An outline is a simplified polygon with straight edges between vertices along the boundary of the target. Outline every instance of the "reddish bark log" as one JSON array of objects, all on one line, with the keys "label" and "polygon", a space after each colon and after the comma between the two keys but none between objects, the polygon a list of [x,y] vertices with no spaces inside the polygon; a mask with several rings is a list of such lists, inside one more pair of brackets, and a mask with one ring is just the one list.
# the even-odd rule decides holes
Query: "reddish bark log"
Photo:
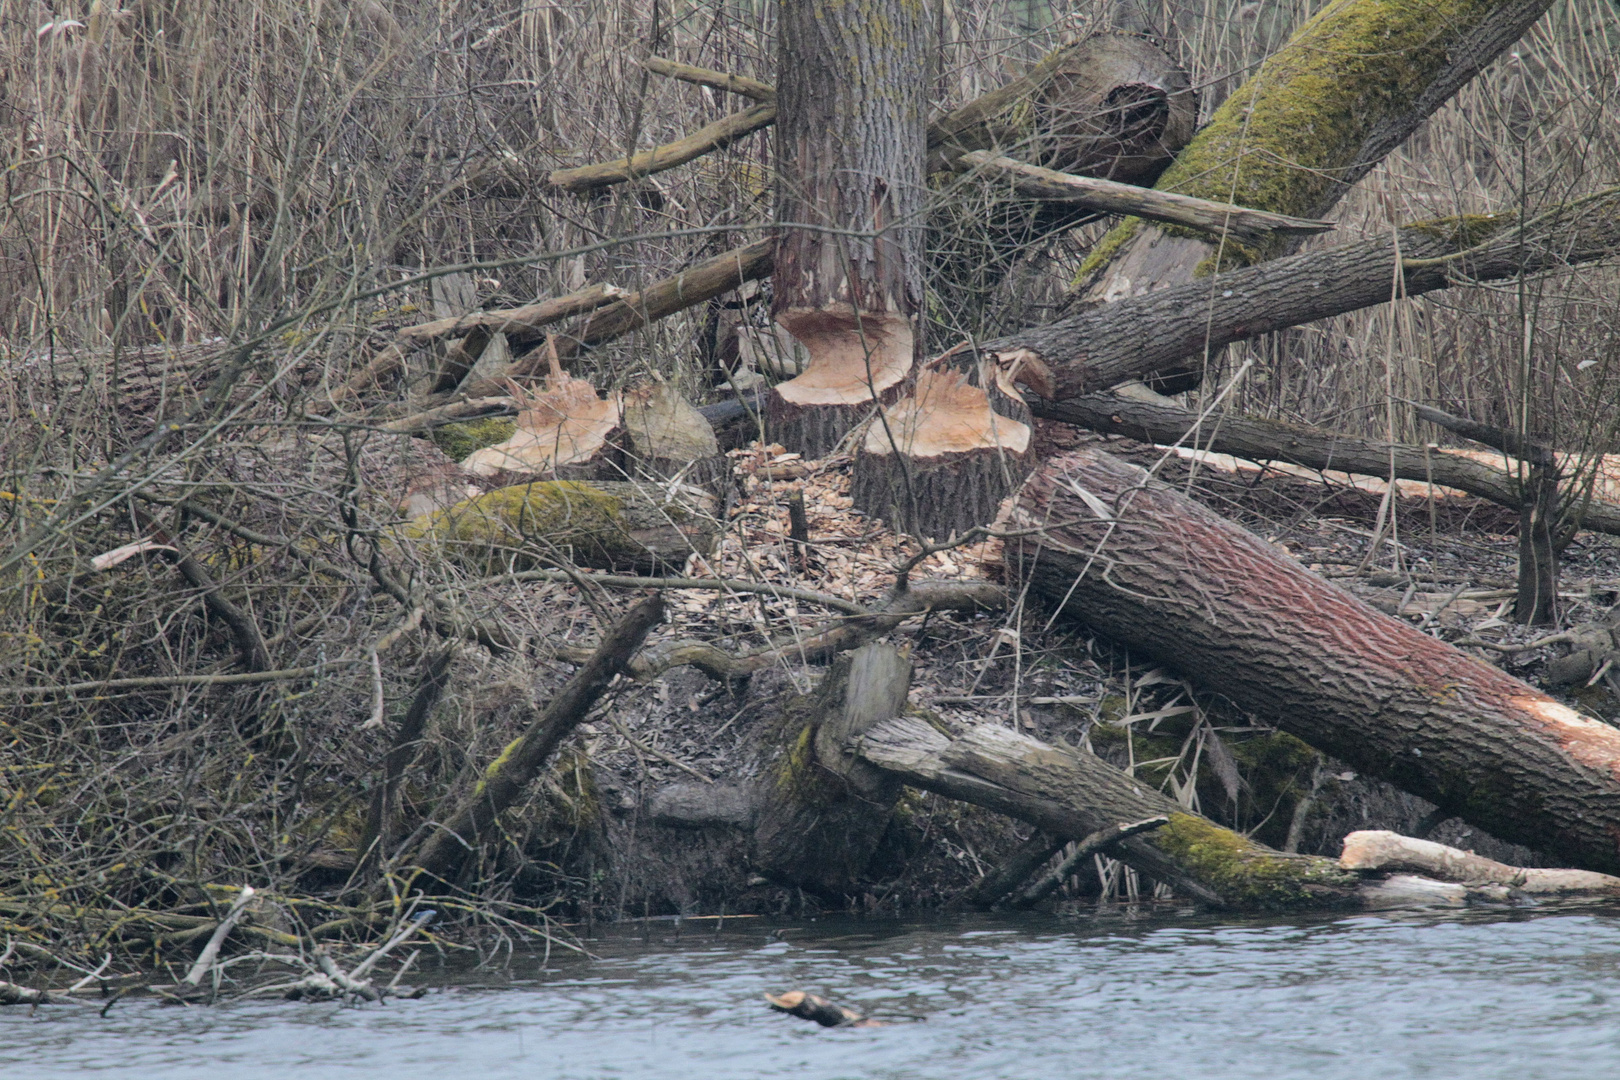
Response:
[{"label": "reddish bark log", "polygon": [[1620,731],[1584,716],[1507,674],[1366,605],[1345,590],[1310,573],[1272,546],[1147,476],[1144,471],[1101,452],[1084,450],[1053,459],[1027,481],[1012,512],[1011,527],[1041,531],[1007,546],[1008,569],[1071,616],[1130,647],[1165,661],[1259,717],[1500,837],[1553,853],[1579,867],[1609,872],[1620,870]]}]

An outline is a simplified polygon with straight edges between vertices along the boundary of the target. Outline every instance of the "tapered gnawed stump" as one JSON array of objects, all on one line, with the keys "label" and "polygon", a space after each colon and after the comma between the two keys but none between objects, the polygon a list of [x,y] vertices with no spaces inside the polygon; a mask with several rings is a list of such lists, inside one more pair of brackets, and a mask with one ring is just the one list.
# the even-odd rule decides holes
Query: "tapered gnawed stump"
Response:
[{"label": "tapered gnawed stump", "polygon": [[941,539],[993,521],[1002,500],[1022,481],[1032,467],[1031,430],[1023,401],[996,385],[993,373],[981,368],[976,374],[983,385],[976,385],[972,376],[949,366],[935,366],[922,371],[911,394],[893,405],[869,426],[855,459],[851,493],[855,506],[868,516],[883,517],[892,527],[928,538]]},{"label": "tapered gnawed stump", "polygon": [[722,453],[713,427],[705,417],[672,387],[663,382],[625,392],[623,421],[627,436],[626,464],[631,477],[658,480],[680,479],[705,487],[713,486],[725,474],[727,462]]},{"label": "tapered gnawed stump", "polygon": [[835,449],[848,433],[881,406],[894,402],[913,363],[914,338],[910,322],[900,315],[860,315],[823,310],[790,310],[780,314],[779,321],[807,350],[810,360],[801,374],[766,391],[763,397],[765,427],[770,439],[807,458],[820,458]]},{"label": "tapered gnawed stump", "polygon": [[510,481],[532,478],[589,480],[618,478],[624,475],[625,433],[623,421],[624,406],[620,395],[611,393],[603,399],[588,381],[566,377],[559,372],[551,378],[547,391],[529,396],[514,384],[512,390],[522,403],[513,436],[504,442],[475,451],[461,463],[466,472],[482,477],[497,477]]}]

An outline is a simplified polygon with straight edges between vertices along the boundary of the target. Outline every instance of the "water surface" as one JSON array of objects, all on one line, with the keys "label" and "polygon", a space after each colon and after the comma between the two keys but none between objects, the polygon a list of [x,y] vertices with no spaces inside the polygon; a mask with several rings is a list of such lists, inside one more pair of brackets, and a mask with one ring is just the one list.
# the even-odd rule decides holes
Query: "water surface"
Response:
[{"label": "water surface", "polygon": [[[1608,1077],[1620,1075],[1620,911],[1539,909],[1527,912],[1423,914],[1294,921],[1234,921],[1107,918],[938,921],[827,920],[780,923],[731,919],[718,933],[694,922],[617,929],[588,942],[599,959],[518,960],[508,972],[427,971],[437,989],[424,999],[360,1007],[259,1001],[185,1010],[138,1000],[121,1001],[104,1020],[92,1009],[0,1010],[0,1076],[20,1078],[113,1075],[123,1078],[389,1077],[660,1078],[1006,1078],[1171,1077],[1183,1080]],[[761,993],[798,988],[898,1021],[884,1028],[827,1030],[767,1011]]]}]

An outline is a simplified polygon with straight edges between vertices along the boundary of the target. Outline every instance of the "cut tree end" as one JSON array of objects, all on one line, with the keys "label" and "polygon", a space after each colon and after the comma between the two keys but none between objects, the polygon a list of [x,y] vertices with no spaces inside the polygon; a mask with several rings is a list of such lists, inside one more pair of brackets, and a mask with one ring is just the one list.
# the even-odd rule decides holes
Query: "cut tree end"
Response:
[{"label": "cut tree end", "polygon": [[780,325],[807,350],[809,361],[802,372],[767,393],[767,416],[773,438],[791,450],[812,458],[826,455],[864,417],[872,405],[890,402],[913,367],[916,339],[910,320],[897,313],[863,313],[847,308],[840,310],[787,309],[778,315]]},{"label": "cut tree end", "polygon": [[529,477],[555,477],[567,479],[595,479],[618,474],[615,466],[623,427],[623,400],[616,392],[603,399],[589,381],[558,375],[550,379],[547,391],[531,395],[513,383],[510,391],[522,404],[513,436],[506,441],[474,452],[462,462],[464,470],[481,477],[505,476],[514,479]]},{"label": "cut tree end", "polygon": [[1022,400],[1007,391],[1001,370],[982,365],[978,371],[981,383],[988,370],[994,376],[990,391],[972,381],[967,373],[948,367],[929,367],[919,375],[913,393],[885,410],[881,419],[870,424],[855,460],[852,494],[856,507],[871,516],[883,516],[895,527],[927,537],[940,538],[992,522],[1002,499],[1024,478],[1030,466],[1031,426],[992,407],[991,392],[995,393],[1007,411],[1023,412]]}]

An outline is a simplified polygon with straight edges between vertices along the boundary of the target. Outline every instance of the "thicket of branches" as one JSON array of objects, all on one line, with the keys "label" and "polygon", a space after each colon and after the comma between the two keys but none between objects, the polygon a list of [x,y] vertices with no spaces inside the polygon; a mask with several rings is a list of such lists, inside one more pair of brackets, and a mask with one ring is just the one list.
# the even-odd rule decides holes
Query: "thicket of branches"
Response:
[{"label": "thicket of branches", "polygon": [[[247,878],[287,891],[343,888],[347,871],[317,872],[360,843],[388,729],[367,720],[404,711],[435,638],[417,609],[438,602],[456,636],[478,623],[506,626],[514,641],[592,640],[604,627],[560,585],[511,582],[499,566],[468,567],[394,541],[399,501],[424,451],[351,411],[339,388],[404,326],[431,309],[436,274],[469,268],[482,307],[512,306],[604,281],[630,290],[761,234],[771,209],[768,134],[753,135],[688,167],[587,200],[547,189],[548,172],[664,143],[733,109],[712,91],[650,76],[637,61],[650,53],[770,81],[773,6],[755,2],[461,0],[0,2],[0,107],[6,203],[0,226],[0,681],[0,922],[21,927],[44,912],[89,940],[106,931],[82,912],[198,906],[197,884]],[[1613,267],[1410,302],[1280,334],[1221,362],[1258,361],[1229,401],[1244,410],[1408,440],[1424,436],[1400,401],[1425,400],[1577,449],[1608,437],[1620,364],[1620,292]],[[1620,168],[1620,22],[1604,0],[1565,0],[1512,57],[1491,67],[1343,202],[1331,243],[1457,212],[1525,214],[1613,183]],[[1308,4],[1078,5],[973,0],[939,4],[934,104],[944,110],[989,89],[1063,39],[1112,26],[1158,33],[1200,86],[1206,115],[1309,12]],[[406,797],[419,814],[443,792],[464,790],[515,730],[518,701],[563,672],[555,652],[469,648]],[[938,295],[930,309],[937,344],[1007,331],[1055,316],[1097,226],[1036,242],[988,295]],[[700,400],[713,386],[711,312],[697,308],[587,355],[584,370],[604,388],[658,375]],[[532,796],[565,839],[582,793],[551,780]],[[486,901],[516,900],[512,872],[480,874]],[[139,540],[155,545],[104,573],[93,561]],[[765,606],[778,631],[791,621],[785,605]]]}]

